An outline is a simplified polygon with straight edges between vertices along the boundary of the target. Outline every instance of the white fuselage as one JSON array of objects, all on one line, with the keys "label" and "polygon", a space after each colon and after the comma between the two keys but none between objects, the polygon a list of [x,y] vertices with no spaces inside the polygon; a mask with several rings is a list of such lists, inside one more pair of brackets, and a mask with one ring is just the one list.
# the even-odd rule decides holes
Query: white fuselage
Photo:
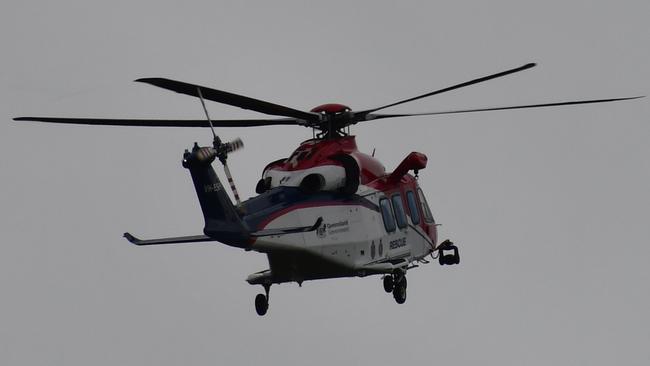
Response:
[{"label": "white fuselage", "polygon": [[[403,265],[425,257],[432,252],[435,245],[419,226],[413,224],[409,216],[407,226],[387,233],[380,210],[356,203],[345,204],[339,203],[325,203],[296,208],[270,221],[265,228],[277,228],[310,225],[321,216],[324,222],[318,230],[304,233],[258,238],[251,249],[263,252],[278,250],[302,251],[352,271],[361,276],[374,273],[390,273],[393,267],[390,263]],[[362,185],[356,193],[378,207],[380,199],[386,196],[382,192]]]}]

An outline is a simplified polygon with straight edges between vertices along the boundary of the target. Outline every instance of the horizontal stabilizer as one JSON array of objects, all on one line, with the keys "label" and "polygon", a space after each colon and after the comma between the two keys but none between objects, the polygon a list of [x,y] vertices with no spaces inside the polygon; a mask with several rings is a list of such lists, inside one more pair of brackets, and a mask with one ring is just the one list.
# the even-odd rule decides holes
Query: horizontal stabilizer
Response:
[{"label": "horizontal stabilizer", "polygon": [[316,221],[313,226],[295,227],[288,228],[268,229],[262,230],[251,233],[250,236],[253,237],[274,236],[288,234],[306,232],[314,231],[320,227],[323,221],[323,217],[319,217]]},{"label": "horizontal stabilizer", "polygon": [[[219,240],[206,235],[200,235],[152,239],[142,240],[127,232],[122,235],[130,242],[136,245],[143,246],[149,245],[170,244],[174,244],[198,242],[218,241]],[[315,231],[320,226],[324,220],[320,216],[312,226],[296,227],[260,230],[249,234],[252,237],[275,236],[295,233]]]},{"label": "horizontal stabilizer", "polygon": [[130,242],[136,245],[143,246],[149,245],[170,244],[188,243],[195,242],[199,242],[214,241],[216,240],[205,235],[186,236],[180,237],[173,237],[154,239],[142,240],[135,237],[127,232],[123,236]]}]

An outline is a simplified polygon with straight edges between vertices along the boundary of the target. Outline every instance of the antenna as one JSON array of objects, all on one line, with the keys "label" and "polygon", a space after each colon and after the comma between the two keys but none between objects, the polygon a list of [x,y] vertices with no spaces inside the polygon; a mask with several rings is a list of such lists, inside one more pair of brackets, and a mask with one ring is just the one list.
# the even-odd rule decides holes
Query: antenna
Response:
[{"label": "antenna", "polygon": [[199,97],[206,116],[210,126],[215,142],[216,140],[217,142],[218,138],[214,130],[214,128],[210,117],[202,95],[201,88],[197,86],[197,92]]}]

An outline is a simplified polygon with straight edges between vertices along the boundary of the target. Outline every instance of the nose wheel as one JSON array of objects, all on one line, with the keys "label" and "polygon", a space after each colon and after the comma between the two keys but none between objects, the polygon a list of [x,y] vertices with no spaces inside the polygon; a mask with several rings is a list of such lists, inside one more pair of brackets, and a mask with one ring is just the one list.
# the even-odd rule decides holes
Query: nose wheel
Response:
[{"label": "nose wheel", "polygon": [[383,279],[383,285],[385,292],[390,293],[394,290],[394,280],[392,275],[385,275]]},{"label": "nose wheel", "polygon": [[393,296],[395,300],[398,304],[402,304],[406,302],[406,297],[407,281],[405,276],[401,276],[401,277],[397,283],[395,283],[395,286],[393,290]]},{"label": "nose wheel", "polygon": [[396,273],[392,275],[388,275],[384,276],[383,280],[383,284],[384,290],[388,293],[392,293],[395,300],[398,304],[403,304],[406,300],[406,296],[407,280],[404,273],[400,272],[396,272]]},{"label": "nose wheel", "polygon": [[256,295],[255,300],[255,308],[258,315],[261,316],[265,315],[267,313],[269,305],[269,299],[270,285],[264,285],[265,293],[266,294],[260,294]]}]

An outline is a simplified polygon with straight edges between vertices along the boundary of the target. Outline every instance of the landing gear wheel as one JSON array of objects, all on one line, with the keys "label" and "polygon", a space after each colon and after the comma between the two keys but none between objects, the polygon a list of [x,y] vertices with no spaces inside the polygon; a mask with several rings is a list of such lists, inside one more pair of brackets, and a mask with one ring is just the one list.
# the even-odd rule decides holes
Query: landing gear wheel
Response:
[{"label": "landing gear wheel", "polygon": [[268,309],[269,304],[268,301],[267,297],[263,294],[258,294],[255,299],[255,308],[258,315],[261,316],[265,315]]},{"label": "landing gear wheel", "polygon": [[383,285],[385,292],[390,293],[393,291],[394,287],[394,281],[393,276],[389,275],[388,275],[383,278]]},{"label": "landing gear wheel", "polygon": [[405,303],[406,299],[406,292],[407,284],[406,277],[402,277],[402,278],[399,282],[395,284],[395,286],[393,290],[393,295],[395,300],[398,304],[402,304]]}]

